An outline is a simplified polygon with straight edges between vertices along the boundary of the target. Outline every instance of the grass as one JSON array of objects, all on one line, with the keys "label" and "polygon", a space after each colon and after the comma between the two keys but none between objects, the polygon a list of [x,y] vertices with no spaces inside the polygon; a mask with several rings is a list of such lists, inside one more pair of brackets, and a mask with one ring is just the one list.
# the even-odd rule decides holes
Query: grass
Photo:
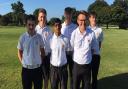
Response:
[{"label": "grass", "polygon": [[[101,53],[102,56],[100,69],[98,78],[99,80],[99,89],[128,89],[128,57],[127,59],[128,53],[128,39],[127,34],[128,36],[128,31],[126,30],[108,29],[109,30],[104,29],[104,40]],[[17,55],[17,48],[16,48],[19,37],[24,31],[25,33],[25,28],[21,27],[0,27],[0,89],[22,89],[21,76],[21,65],[18,60]]]}]

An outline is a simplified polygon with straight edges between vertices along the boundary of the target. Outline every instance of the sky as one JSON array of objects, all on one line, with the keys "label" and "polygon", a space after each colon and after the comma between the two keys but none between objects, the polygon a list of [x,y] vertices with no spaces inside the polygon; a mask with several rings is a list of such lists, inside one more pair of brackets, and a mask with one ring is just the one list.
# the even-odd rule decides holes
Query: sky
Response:
[{"label": "sky", "polygon": [[[87,10],[88,6],[94,2],[96,0],[0,0],[0,14],[3,15],[9,12],[12,12],[11,6],[11,2],[12,3],[19,1],[23,3],[25,11],[26,11],[25,13],[29,14],[33,14],[34,10],[38,8],[45,8],[47,11],[48,17],[47,15],[48,19],[48,20],[52,17],[57,17],[61,18],[64,12],[64,8],[66,7],[70,7],[68,6],[76,8],[76,10]],[[114,0],[104,0],[110,5],[112,4]]]}]

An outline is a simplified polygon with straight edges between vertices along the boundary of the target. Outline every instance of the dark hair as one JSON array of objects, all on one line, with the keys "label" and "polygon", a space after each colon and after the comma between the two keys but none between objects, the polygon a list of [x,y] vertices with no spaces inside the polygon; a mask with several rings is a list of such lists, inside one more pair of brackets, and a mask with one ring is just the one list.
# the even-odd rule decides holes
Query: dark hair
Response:
[{"label": "dark hair", "polygon": [[88,13],[86,11],[82,10],[80,11],[79,12],[77,17],[77,19],[79,15],[82,14],[86,16],[87,17],[88,17]]},{"label": "dark hair", "polygon": [[52,26],[56,24],[54,23],[58,23],[61,24],[61,20],[58,18],[53,18],[52,22],[51,23]]},{"label": "dark hair", "polygon": [[64,11],[69,14],[72,14],[72,8],[70,7],[66,7]]},{"label": "dark hair", "polygon": [[37,22],[36,21],[36,17],[35,16],[30,14],[31,15],[27,15],[25,19],[25,23],[26,25],[28,20],[29,20]]},{"label": "dark hair", "polygon": [[93,16],[97,17],[96,11],[95,13],[94,11],[89,13],[89,17]]},{"label": "dark hair", "polygon": [[45,13],[43,14],[47,15],[47,13],[45,9],[44,8],[40,8],[38,12],[38,14],[41,13]]}]

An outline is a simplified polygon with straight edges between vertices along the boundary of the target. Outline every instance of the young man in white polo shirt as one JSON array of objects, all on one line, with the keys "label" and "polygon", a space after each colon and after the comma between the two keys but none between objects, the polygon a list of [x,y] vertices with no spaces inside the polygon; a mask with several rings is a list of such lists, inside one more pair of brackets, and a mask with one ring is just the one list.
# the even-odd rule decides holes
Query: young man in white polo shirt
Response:
[{"label": "young man in white polo shirt", "polygon": [[90,29],[89,30],[86,26],[86,23],[88,16],[87,12],[83,11],[80,11],[77,18],[78,28],[75,29],[72,33],[70,43],[71,41],[71,45],[74,51],[74,55],[73,58],[74,62],[73,73],[73,89],[80,89],[80,84],[82,81],[84,86],[81,86],[85,88],[83,89],[90,89],[91,72],[91,64],[90,66],[92,59],[92,53],[94,53],[98,50],[96,50],[98,46],[95,36],[94,32]]},{"label": "young man in white polo shirt", "polygon": [[[77,25],[72,22],[72,8],[70,7],[66,7],[64,11],[64,15],[65,19],[63,25],[62,23],[61,33],[65,36],[70,40],[72,32],[77,28]],[[70,82],[70,89],[73,89],[73,85],[72,74],[73,64],[72,55],[72,51],[73,51],[70,45],[69,50],[69,51],[67,55],[68,66],[69,68]]]},{"label": "young man in white polo shirt", "polygon": [[51,30],[49,28],[46,24],[47,24],[47,13],[45,9],[44,8],[40,8],[38,14],[38,25],[36,27],[36,32],[41,35],[42,38],[44,42],[45,56],[45,60],[43,61],[43,65],[42,66],[43,70],[44,84],[44,89],[48,89],[48,83],[50,71],[50,52],[49,39],[51,38],[52,34]]},{"label": "young man in white polo shirt", "polygon": [[42,89],[42,69],[41,67],[42,61],[44,58],[45,53],[44,50],[44,44],[42,39],[40,35],[35,32],[35,28],[36,18],[32,15],[28,15],[25,22],[26,22],[26,24],[27,32],[26,32],[22,35],[20,37],[17,48],[18,48],[18,57],[23,67],[22,68],[22,81],[23,89],[32,89],[32,84],[34,84],[34,89]]},{"label": "young man in white polo shirt", "polygon": [[96,25],[96,13],[94,12],[90,12],[89,15],[89,20],[90,24],[89,28],[91,28],[94,32],[96,36],[97,41],[99,46],[98,49],[99,47],[98,51],[99,50],[97,53],[93,54],[92,58],[92,62],[91,65],[92,63],[91,67],[92,81],[92,89],[97,89],[97,77],[100,63],[100,51],[99,53],[103,39],[103,32],[101,28]]},{"label": "young man in white polo shirt", "polygon": [[63,35],[61,33],[61,20],[57,18],[55,18],[52,24],[52,27],[54,31],[54,34],[50,40],[51,56],[50,62],[51,64],[51,72],[50,70],[51,74],[51,89],[58,89],[58,86],[59,82],[60,84],[61,89],[67,89],[68,74],[67,67],[67,63],[66,52],[68,48],[69,44],[69,42],[68,38],[67,38]]}]

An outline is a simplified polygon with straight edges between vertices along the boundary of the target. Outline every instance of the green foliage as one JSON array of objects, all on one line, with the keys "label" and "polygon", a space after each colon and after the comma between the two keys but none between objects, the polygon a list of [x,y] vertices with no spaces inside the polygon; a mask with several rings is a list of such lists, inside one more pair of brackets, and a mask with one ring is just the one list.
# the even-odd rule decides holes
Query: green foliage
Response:
[{"label": "green foliage", "polygon": [[19,25],[23,25],[24,23],[23,19],[24,21],[25,11],[23,7],[23,4],[19,1],[16,2],[18,3],[13,3],[11,4],[13,12],[13,22],[18,24]]}]

